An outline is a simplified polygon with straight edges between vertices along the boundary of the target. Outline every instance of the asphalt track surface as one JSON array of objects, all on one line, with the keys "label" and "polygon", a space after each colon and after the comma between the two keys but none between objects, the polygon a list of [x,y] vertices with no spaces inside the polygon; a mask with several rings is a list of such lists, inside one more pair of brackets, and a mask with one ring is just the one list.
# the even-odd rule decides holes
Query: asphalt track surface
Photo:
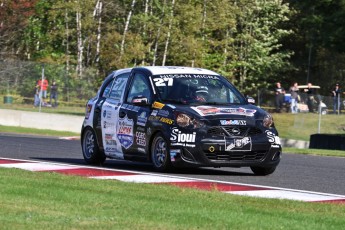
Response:
[{"label": "asphalt track surface", "polygon": [[[281,162],[277,169],[272,175],[266,176],[255,176],[249,168],[217,168],[181,169],[169,175],[229,182],[249,184],[276,187],[342,195],[345,195],[345,158],[335,157],[326,157],[292,154],[283,154]],[[20,135],[4,134],[0,133],[0,157],[29,160],[33,160],[60,163],[67,163],[81,165],[85,165],[82,155],[81,148],[79,140],[67,140],[55,138]],[[156,173],[150,164],[111,160],[107,160],[103,167],[113,169],[133,170],[143,172]]]}]

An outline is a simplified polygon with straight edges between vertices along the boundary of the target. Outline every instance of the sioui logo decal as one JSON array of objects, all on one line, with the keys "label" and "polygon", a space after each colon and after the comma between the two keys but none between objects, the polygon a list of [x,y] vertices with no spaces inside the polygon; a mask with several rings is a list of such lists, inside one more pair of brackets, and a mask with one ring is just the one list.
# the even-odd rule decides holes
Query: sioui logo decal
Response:
[{"label": "sioui logo decal", "polygon": [[276,144],[280,145],[281,144],[280,140],[281,139],[272,132],[268,130],[265,131],[265,132],[267,136],[268,140],[271,144]]},{"label": "sioui logo decal", "polygon": [[170,140],[173,142],[171,145],[177,145],[191,147],[195,147],[196,132],[190,133],[183,133],[177,128],[173,128],[171,134]]},{"label": "sioui logo decal", "polygon": [[246,125],[246,120],[220,120],[221,125]]}]

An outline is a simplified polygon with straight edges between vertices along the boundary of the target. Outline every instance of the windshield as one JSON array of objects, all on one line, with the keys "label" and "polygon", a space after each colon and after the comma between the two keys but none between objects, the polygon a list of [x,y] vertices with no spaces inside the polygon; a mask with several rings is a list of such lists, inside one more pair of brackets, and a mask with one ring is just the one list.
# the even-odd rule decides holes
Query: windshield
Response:
[{"label": "windshield", "polygon": [[246,103],[245,99],[237,89],[225,79],[219,75],[173,74],[166,74],[164,75],[153,75],[152,78],[153,83],[162,101],[179,103],[184,104],[225,104],[223,105],[232,104],[242,104]]}]

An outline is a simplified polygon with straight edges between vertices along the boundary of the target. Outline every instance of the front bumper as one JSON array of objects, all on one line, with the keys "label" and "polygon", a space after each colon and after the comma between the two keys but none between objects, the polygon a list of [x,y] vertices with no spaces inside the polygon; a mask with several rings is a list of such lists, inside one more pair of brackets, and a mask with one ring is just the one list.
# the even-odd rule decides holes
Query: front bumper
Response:
[{"label": "front bumper", "polygon": [[267,167],[273,167],[278,165],[280,161],[282,150],[281,146],[278,144],[268,142],[266,136],[263,135],[260,137],[225,138],[221,139],[208,138],[200,140],[194,147],[184,147],[176,148],[176,146],[171,146],[170,153],[172,164],[176,167],[184,167],[188,166],[203,167],[248,167],[252,166]]}]

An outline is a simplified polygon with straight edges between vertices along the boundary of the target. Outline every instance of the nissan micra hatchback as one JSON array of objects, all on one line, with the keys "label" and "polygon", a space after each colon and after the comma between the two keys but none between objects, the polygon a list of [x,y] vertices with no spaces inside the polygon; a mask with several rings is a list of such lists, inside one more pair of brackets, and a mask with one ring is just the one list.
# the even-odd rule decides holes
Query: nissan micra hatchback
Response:
[{"label": "nissan micra hatchback", "polygon": [[136,161],[145,161],[152,162],[153,167],[159,171],[165,171],[178,167],[250,167],[253,172],[258,175],[267,175],[273,173],[280,161],[281,155],[281,146],[277,131],[274,126],[272,116],[264,110],[253,105],[253,98],[246,99],[228,80],[217,73],[206,69],[185,67],[140,67],[117,70],[113,72],[105,79],[96,96],[87,102],[85,118],[82,126],[81,137],[82,152],[86,162],[92,164],[102,164],[107,158]]}]

